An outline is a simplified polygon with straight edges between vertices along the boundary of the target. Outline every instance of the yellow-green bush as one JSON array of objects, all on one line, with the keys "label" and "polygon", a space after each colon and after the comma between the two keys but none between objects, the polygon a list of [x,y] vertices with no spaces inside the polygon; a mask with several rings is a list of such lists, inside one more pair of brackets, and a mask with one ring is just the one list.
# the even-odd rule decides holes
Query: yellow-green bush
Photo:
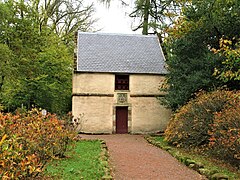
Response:
[{"label": "yellow-green bush", "polygon": [[74,134],[65,127],[64,123],[57,118],[56,115],[51,114],[47,114],[47,116],[43,116],[36,109],[24,114],[18,114],[14,115],[10,114],[4,114],[0,113],[0,178],[6,179],[10,178],[15,179],[21,179],[32,178],[38,175],[41,171],[47,161],[58,156],[63,156],[70,142],[74,135]]},{"label": "yellow-green bush", "polygon": [[230,91],[218,90],[213,92],[207,93],[203,92],[199,93],[195,99],[189,101],[187,105],[185,105],[181,108],[179,110],[170,121],[170,122],[165,132],[166,138],[167,141],[172,144],[181,147],[187,147],[185,148],[203,146],[209,143],[210,135],[207,133],[210,129],[214,119],[214,113],[220,112],[228,101],[233,95],[234,93]]}]

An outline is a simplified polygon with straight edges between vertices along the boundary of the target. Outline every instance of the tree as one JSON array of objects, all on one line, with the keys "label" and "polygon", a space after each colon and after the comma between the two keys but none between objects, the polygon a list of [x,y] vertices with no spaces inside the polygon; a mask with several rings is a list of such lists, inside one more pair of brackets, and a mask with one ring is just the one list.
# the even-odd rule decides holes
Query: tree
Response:
[{"label": "tree", "polygon": [[130,17],[134,17],[135,18],[137,17],[141,19],[140,22],[137,27],[133,29],[135,31],[141,28],[142,28],[142,34],[147,35],[148,33],[149,28],[149,24],[150,8],[151,8],[150,5],[151,5],[150,0],[137,0],[136,2],[135,0],[135,5],[136,5],[135,9],[130,15]]},{"label": "tree", "polygon": [[[73,31],[80,29],[85,30],[89,28],[92,22],[90,18],[92,11],[92,6],[87,8],[83,8],[82,4],[78,4],[79,6],[72,5],[69,1],[62,1],[52,0],[40,1],[36,0],[24,1],[7,0],[9,1],[0,2],[0,50],[2,53],[0,74],[1,78],[0,99],[0,103],[8,110],[13,111],[18,107],[25,106],[28,110],[34,106],[45,108],[50,112],[61,113],[68,112],[71,108],[71,87],[72,65],[72,57],[73,51],[72,40],[67,39],[73,35]],[[82,15],[79,8],[82,7]],[[56,31],[61,28],[61,31]]]},{"label": "tree", "polygon": [[188,5],[183,7],[182,12],[182,17],[177,20],[174,26],[168,29],[169,35],[166,42],[168,49],[167,63],[169,72],[167,76],[166,85],[163,89],[168,92],[168,93],[163,100],[164,104],[171,108],[175,109],[187,103],[190,98],[194,97],[195,92],[203,89],[206,90],[210,90],[219,86],[226,85],[230,88],[239,88],[239,81],[234,83],[228,82],[227,83],[220,81],[213,76],[214,69],[220,69],[224,68],[226,64],[223,63],[225,60],[212,52],[211,49],[219,49],[219,42],[221,38],[226,37],[232,41],[232,46],[235,47],[237,42],[236,40],[239,39],[240,25],[240,18],[239,1],[235,0],[220,0],[216,1],[208,0],[195,1],[188,2]]},{"label": "tree", "polygon": [[83,0],[71,0],[67,1],[63,0],[47,0],[43,1],[37,0],[31,0],[30,2],[31,8],[32,6],[35,11],[35,12],[39,13],[38,18],[38,22],[40,30],[44,27],[47,26],[52,30],[59,36],[63,38],[65,40],[74,38],[71,36],[78,30],[87,31],[92,29],[92,25],[94,22],[93,18],[92,20],[92,15],[94,11],[93,7],[93,3],[89,6],[84,7],[83,2]]},{"label": "tree", "polygon": [[14,80],[6,82],[4,87],[3,96],[3,100],[4,104],[12,110],[22,105],[29,109],[34,106],[45,108],[49,111],[58,113],[62,113],[70,109],[71,99],[71,82],[72,70],[71,66],[72,61],[72,57],[64,43],[54,34],[41,39],[46,43],[42,48],[42,52],[36,53],[34,59],[21,59],[21,65],[17,68],[19,75]]},{"label": "tree", "polygon": [[7,45],[3,44],[0,44],[0,55],[1,53],[0,60],[0,92],[1,92],[3,84],[4,84],[5,78],[9,77],[10,75],[11,77],[11,70],[12,72],[11,67],[12,59],[11,55],[12,53],[10,49],[9,49]]},{"label": "tree", "polygon": [[[142,34],[146,35],[150,33],[151,34],[158,34],[160,38],[161,42],[166,35],[166,30],[165,32],[166,27],[171,26],[174,21],[180,14],[180,7],[184,5],[184,3],[180,1],[168,0],[135,0],[135,6],[133,10],[130,14],[129,16],[135,19],[136,23],[133,27],[133,31],[135,31],[139,29],[142,29]],[[100,1],[109,5],[111,1],[112,0],[100,0]],[[118,0],[123,3],[122,4],[126,5],[128,4],[124,1],[122,0]]]},{"label": "tree", "polygon": [[135,7],[133,11],[130,15],[130,17],[134,18],[139,20],[135,28],[133,28],[134,31],[142,28],[142,34],[148,35],[151,32],[148,31],[152,31],[151,33],[159,34],[161,38],[159,39],[162,40],[166,35],[166,30],[165,32],[166,27],[171,26],[172,22],[179,16],[181,3],[177,1],[169,0],[136,0],[135,3]]},{"label": "tree", "polygon": [[214,75],[218,78],[226,83],[231,83],[232,87],[235,83],[236,89],[239,84],[240,80],[240,40],[238,40],[236,44],[232,48],[232,41],[230,40],[224,39],[220,39],[220,48],[217,50],[213,48],[212,51],[216,54],[218,54],[220,59],[222,59],[222,66],[218,68],[215,68]]},{"label": "tree", "polygon": [[166,62],[167,64],[167,68],[169,72],[166,76],[166,82],[167,84],[165,88],[162,88],[162,90],[168,92],[162,100],[163,104],[172,109],[175,110],[187,103],[190,99],[194,97],[196,92],[200,90],[208,90],[218,85],[218,81],[212,76],[214,67],[218,66],[216,56],[213,55],[202,42],[202,38],[204,38],[204,35],[201,36],[201,31],[196,28],[190,33],[181,38],[175,40],[168,48],[168,57]]}]

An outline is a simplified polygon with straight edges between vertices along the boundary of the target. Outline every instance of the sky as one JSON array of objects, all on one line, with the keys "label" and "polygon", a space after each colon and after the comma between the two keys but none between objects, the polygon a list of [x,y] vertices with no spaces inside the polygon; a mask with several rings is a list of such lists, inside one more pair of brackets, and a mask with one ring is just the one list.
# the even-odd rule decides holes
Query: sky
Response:
[{"label": "sky", "polygon": [[133,23],[134,19],[129,17],[129,12],[130,14],[133,9],[133,0],[124,0],[130,5],[128,6],[122,6],[121,2],[118,0],[112,0],[111,4],[109,8],[105,5],[97,2],[97,0],[89,0],[95,3],[94,4],[96,11],[94,17],[94,18],[99,19],[97,23],[95,25],[96,29],[101,29],[100,32],[109,33],[133,34],[141,34],[141,31],[135,31],[135,32],[131,30],[131,24]]}]

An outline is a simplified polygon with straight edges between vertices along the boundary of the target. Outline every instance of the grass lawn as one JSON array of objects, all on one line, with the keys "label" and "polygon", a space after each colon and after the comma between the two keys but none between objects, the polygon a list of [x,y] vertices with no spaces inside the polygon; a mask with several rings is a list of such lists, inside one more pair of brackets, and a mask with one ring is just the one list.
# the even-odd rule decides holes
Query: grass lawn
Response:
[{"label": "grass lawn", "polygon": [[[180,161],[191,168],[206,176],[210,179],[215,179],[211,177],[213,177],[214,173],[216,175],[226,175],[231,180],[236,180],[240,179],[240,173],[235,169],[229,165],[210,157],[201,155],[200,154],[193,151],[188,150],[171,146],[165,141],[163,136],[148,136],[150,137],[146,137],[146,138],[150,143],[167,151]],[[192,163],[197,163],[195,167],[194,164],[190,165]]]},{"label": "grass lawn", "polygon": [[53,161],[48,164],[45,170],[45,175],[54,179],[66,179],[70,180],[89,179],[102,179],[103,176],[106,175],[106,170],[108,166],[105,162],[104,164],[101,159],[102,150],[101,146],[101,142],[97,140],[93,141],[87,141],[83,140],[85,141],[79,141],[76,143],[76,147],[71,151],[67,153],[66,154],[67,158],[56,160]]}]

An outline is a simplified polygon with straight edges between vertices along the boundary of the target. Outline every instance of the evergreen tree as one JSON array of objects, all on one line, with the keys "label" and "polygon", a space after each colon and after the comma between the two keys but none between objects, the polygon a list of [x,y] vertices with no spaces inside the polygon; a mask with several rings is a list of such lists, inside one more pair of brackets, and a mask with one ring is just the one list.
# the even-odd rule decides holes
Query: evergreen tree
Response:
[{"label": "evergreen tree", "polygon": [[[194,97],[194,93],[200,90],[210,90],[219,86],[227,85],[230,88],[240,88],[239,80],[235,79],[225,82],[214,75],[214,69],[226,69],[226,58],[220,56],[213,52],[213,49],[220,49],[219,41],[226,38],[231,40],[231,46],[235,49],[239,38],[240,26],[240,5],[238,0],[222,0],[216,1],[208,0],[194,1],[188,2],[188,5],[183,7],[182,11],[183,13],[182,17],[168,30],[169,35],[166,42],[168,49],[167,63],[169,72],[167,76],[166,85],[163,89],[168,93],[163,100],[163,103],[174,110],[188,102],[190,98]],[[234,68],[239,67],[239,58],[234,58]]]}]

